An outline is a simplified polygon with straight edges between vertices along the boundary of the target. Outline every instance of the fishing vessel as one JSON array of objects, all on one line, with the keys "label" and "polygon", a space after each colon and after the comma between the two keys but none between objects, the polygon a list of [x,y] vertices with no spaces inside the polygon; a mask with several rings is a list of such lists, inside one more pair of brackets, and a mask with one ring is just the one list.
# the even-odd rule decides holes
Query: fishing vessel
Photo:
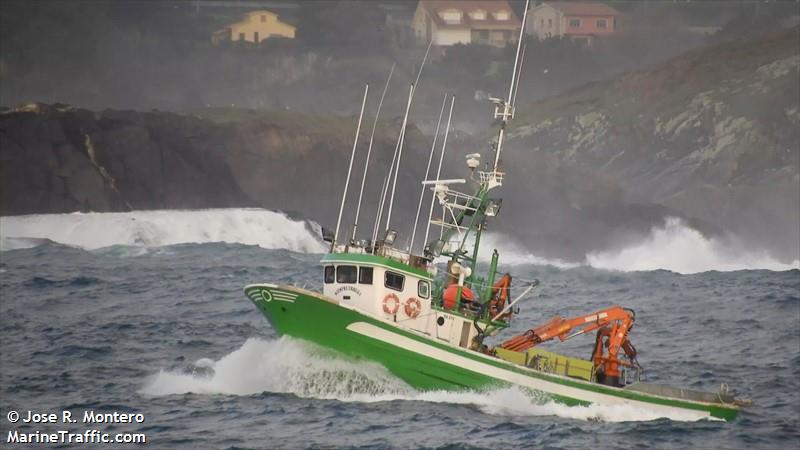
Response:
[{"label": "fishing vessel", "polygon": [[[384,181],[372,234],[369,239],[357,240],[358,221],[372,143],[371,137],[352,234],[340,239],[340,226],[369,87],[365,89],[339,215],[329,251],[322,259],[323,288],[321,293],[293,286],[262,283],[245,286],[245,294],[280,334],[307,340],[353,357],[377,362],[419,390],[460,390],[515,385],[552,400],[570,405],[633,405],[670,416],[732,420],[747,402],[734,398],[723,384],[718,392],[703,392],[641,381],[641,368],[629,334],[635,322],[635,312],[617,305],[574,318],[555,317],[535,328],[491,346],[488,339],[507,329],[518,314],[521,301],[539,282],[527,282],[521,295],[511,299],[512,275],[498,271],[500,255],[493,249],[487,271],[480,275],[478,263],[482,233],[488,221],[498,215],[503,201],[492,194],[505,180],[501,157],[507,123],[512,119],[524,52],[519,39],[507,98],[491,98],[498,127],[488,160],[482,166],[480,153],[467,154],[464,179],[440,179],[455,98],[451,98],[436,176],[428,180],[447,98],[443,99],[409,245],[399,245],[398,232],[391,228],[391,217],[408,115],[414,91],[412,84],[390,172]],[[542,350],[539,344],[554,340],[563,341],[592,331],[595,335],[592,357],[586,360]],[[423,247],[415,252],[417,224],[426,192],[431,197]],[[432,226],[439,230],[429,242]],[[387,91],[384,87],[378,112]]]}]

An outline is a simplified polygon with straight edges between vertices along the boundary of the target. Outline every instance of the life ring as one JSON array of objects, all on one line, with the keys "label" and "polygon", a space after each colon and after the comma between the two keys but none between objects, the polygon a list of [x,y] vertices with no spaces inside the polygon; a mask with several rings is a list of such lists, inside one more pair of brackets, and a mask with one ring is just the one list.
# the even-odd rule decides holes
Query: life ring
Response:
[{"label": "life ring", "polygon": [[410,298],[406,300],[404,307],[404,311],[406,315],[410,318],[414,318],[418,317],[421,311],[422,307],[420,300],[411,296]]},{"label": "life ring", "polygon": [[393,315],[397,313],[400,305],[400,301],[397,295],[390,293],[383,300],[383,311],[387,314]]}]

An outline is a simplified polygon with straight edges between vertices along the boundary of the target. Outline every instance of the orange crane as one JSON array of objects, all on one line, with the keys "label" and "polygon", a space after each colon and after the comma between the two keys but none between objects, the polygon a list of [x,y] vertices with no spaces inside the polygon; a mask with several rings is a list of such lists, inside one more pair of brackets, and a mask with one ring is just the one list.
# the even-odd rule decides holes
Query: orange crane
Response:
[{"label": "orange crane", "polygon": [[[636,359],[636,349],[628,339],[628,333],[634,324],[635,314],[633,310],[626,309],[616,305],[611,307],[588,315],[567,319],[556,316],[542,326],[529,330],[504,342],[499,346],[505,349],[522,352],[541,343],[557,338],[563,341],[594,330],[598,330],[592,358],[598,382],[609,385],[620,385],[621,370],[619,366],[635,367],[640,368]],[[619,352],[621,348],[631,362],[624,362],[619,359]]]}]

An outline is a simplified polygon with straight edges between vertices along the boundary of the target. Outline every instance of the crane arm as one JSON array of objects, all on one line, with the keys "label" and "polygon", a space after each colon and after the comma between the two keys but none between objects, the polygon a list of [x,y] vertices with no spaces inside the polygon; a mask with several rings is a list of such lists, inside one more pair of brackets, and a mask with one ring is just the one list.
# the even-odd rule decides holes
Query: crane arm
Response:
[{"label": "crane arm", "polygon": [[[578,335],[583,334],[614,323],[618,323],[624,328],[623,337],[627,334],[628,329],[633,325],[634,317],[631,312],[615,305],[609,308],[590,314],[569,319],[565,319],[560,316],[556,316],[542,326],[531,329],[502,343],[501,348],[522,352],[541,343],[557,338],[564,341]],[[623,340],[616,344],[617,351]],[[615,341],[616,334],[610,338]]]},{"label": "crane arm", "polygon": [[[542,326],[531,329],[502,343],[502,348],[519,352],[525,351],[539,344],[556,338],[564,341],[578,335],[598,329],[592,358],[598,382],[609,385],[618,386],[621,382],[621,375],[620,366],[632,366],[639,367],[636,361],[636,349],[628,339],[628,333],[632,327],[635,319],[634,311],[615,306],[588,315],[567,319],[556,316]],[[618,355],[621,348],[630,359],[631,363],[621,362]]]}]

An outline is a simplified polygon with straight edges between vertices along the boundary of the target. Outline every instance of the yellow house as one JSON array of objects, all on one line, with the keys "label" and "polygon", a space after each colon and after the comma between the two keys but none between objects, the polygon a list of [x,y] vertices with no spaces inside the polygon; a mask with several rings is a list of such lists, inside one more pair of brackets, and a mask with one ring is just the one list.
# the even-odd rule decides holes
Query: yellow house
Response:
[{"label": "yellow house", "polygon": [[244,15],[243,20],[230,25],[213,33],[212,38],[212,43],[217,44],[223,41],[245,41],[253,43],[257,43],[270,38],[279,37],[294,39],[295,37],[296,27],[281,21],[276,14],[266,10],[256,10],[248,13]]}]

